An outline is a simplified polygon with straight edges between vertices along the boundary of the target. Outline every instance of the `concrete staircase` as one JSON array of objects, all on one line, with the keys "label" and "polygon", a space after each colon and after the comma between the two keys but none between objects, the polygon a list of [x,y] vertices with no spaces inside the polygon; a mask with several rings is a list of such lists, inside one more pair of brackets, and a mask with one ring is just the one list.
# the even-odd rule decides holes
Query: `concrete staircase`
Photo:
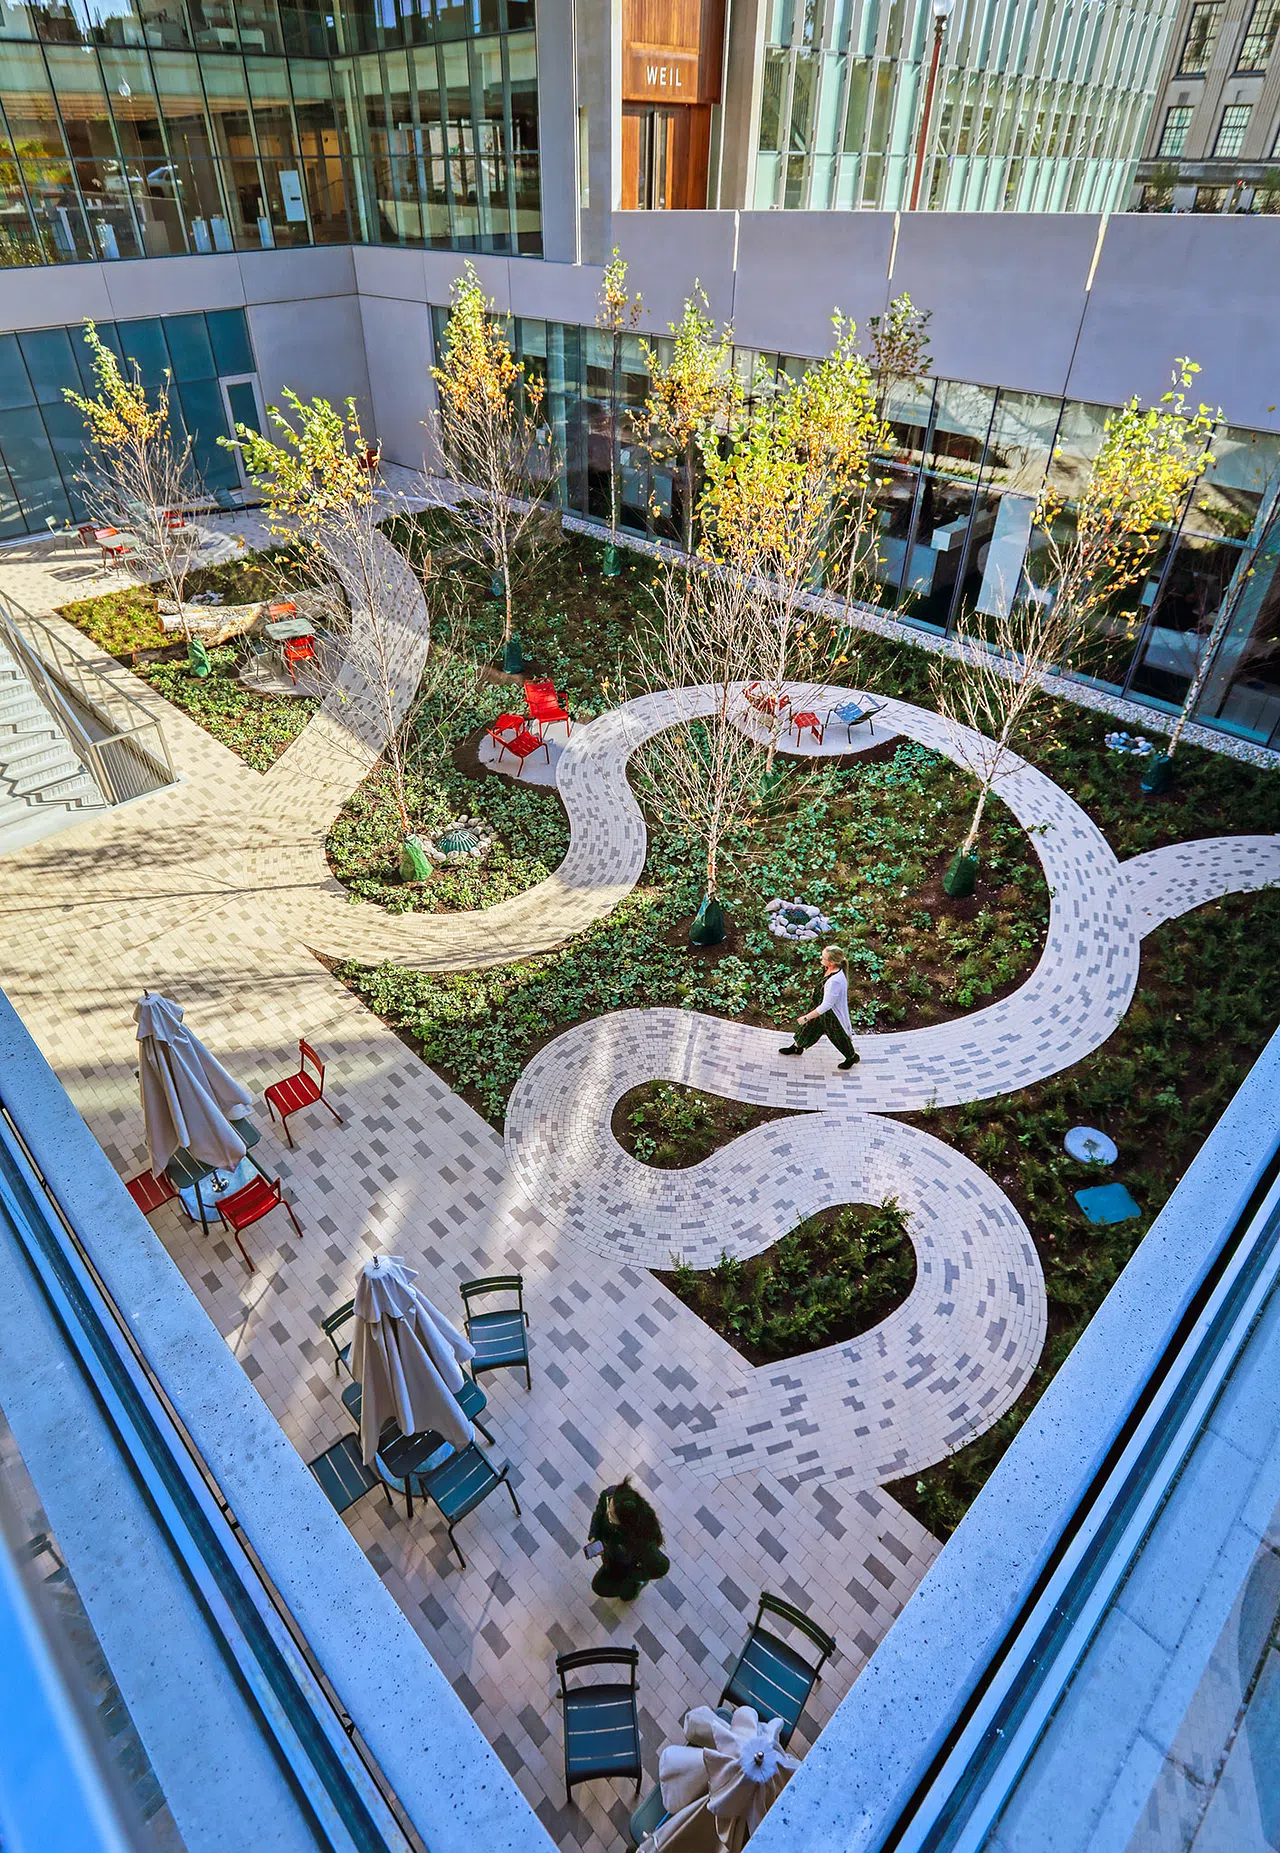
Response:
[{"label": "concrete staircase", "polygon": [[7,649],[0,642],[0,854],[47,836],[107,807],[90,773]]}]

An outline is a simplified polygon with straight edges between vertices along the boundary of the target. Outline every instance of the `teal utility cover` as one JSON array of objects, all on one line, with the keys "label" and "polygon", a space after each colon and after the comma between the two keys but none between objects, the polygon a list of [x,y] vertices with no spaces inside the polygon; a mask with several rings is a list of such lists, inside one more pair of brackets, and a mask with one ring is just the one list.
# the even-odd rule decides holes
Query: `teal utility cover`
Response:
[{"label": "teal utility cover", "polygon": [[1117,1223],[1141,1215],[1140,1207],[1125,1187],[1117,1183],[1113,1183],[1074,1192],[1075,1199],[1090,1222],[1104,1224]]}]

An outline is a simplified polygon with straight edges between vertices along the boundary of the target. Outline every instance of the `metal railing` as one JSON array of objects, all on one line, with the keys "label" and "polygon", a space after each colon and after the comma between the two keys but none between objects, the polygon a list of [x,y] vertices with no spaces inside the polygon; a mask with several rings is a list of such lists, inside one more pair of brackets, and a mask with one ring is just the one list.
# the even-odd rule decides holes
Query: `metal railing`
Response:
[{"label": "metal railing", "polygon": [[0,607],[0,637],[38,697],[67,738],[107,804],[119,804],[174,783],[177,778],[161,723],[135,698],[72,648],[52,627],[11,601]]}]

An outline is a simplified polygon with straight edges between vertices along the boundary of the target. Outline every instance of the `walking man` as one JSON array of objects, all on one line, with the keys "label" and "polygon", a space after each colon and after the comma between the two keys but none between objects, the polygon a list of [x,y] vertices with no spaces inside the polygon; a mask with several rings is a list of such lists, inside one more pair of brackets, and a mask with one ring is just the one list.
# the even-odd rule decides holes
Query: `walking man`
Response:
[{"label": "walking man", "polygon": [[799,1017],[793,1041],[780,1049],[783,1055],[797,1055],[814,1044],[825,1035],[841,1054],[840,1069],[847,1070],[860,1060],[852,1044],[852,1028],[848,1005],[846,956],[839,947],[828,946],[822,952],[820,988],[815,992],[815,1008]]}]

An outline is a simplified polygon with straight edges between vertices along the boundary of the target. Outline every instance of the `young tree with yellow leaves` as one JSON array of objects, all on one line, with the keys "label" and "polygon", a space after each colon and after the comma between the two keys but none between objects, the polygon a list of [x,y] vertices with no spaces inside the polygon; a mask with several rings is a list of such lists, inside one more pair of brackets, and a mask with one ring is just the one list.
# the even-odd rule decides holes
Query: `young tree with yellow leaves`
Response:
[{"label": "young tree with yellow leaves", "polygon": [[[265,500],[271,531],[290,543],[331,629],[346,640],[342,656],[329,664],[327,707],[332,710],[327,738],[368,767],[384,755],[404,836],[412,834],[406,768],[416,737],[414,722],[429,645],[428,630],[414,628],[405,616],[416,607],[415,570],[381,528],[392,509],[379,499],[354,398],[339,409],[320,397],[306,403],[288,389],[283,395],[293,419],[275,406],[267,407],[268,424],[280,441],[238,425],[236,443]],[[421,575],[429,593],[432,581],[429,561]]]},{"label": "young tree with yellow leaves", "polygon": [[696,505],[695,483],[700,444],[728,426],[742,402],[741,384],[734,369],[732,332],[727,326],[717,335],[708,300],[698,281],[685,301],[680,322],[668,324],[672,338],[670,359],[664,361],[657,350],[643,339],[640,345],[651,379],[647,408],[650,425],[650,449],[656,460],[671,459],[679,475],[682,539],[686,557],[693,554]]},{"label": "young tree with yellow leaves", "polygon": [[540,547],[559,535],[548,505],[556,492],[557,472],[549,428],[542,419],[544,385],[515,359],[493,301],[485,295],[475,268],[469,263],[454,284],[440,365],[431,368],[438,389],[439,411],[431,429],[452,476],[465,492],[465,499],[451,509],[461,551],[492,574],[492,586],[504,601],[504,645],[514,637],[514,581],[528,568]]},{"label": "young tree with yellow leaves", "polygon": [[649,623],[638,625],[630,641],[640,686],[645,690],[674,690],[682,694],[688,718],[645,741],[631,762],[646,800],[674,836],[704,860],[703,898],[690,935],[694,943],[706,945],[722,942],[725,932],[718,886],[725,847],[756,810],[760,748],[751,732],[742,687],[751,672],[754,591],[746,576],[688,566],[688,561],[663,565],[654,584],[655,611]]},{"label": "young tree with yellow leaves", "polygon": [[619,572],[617,549],[620,505],[619,490],[619,443],[622,343],[623,333],[637,325],[642,309],[642,296],[631,297],[627,284],[627,264],[615,245],[603,274],[598,300],[596,326],[609,335],[610,373],[608,409],[609,481],[609,541],[605,549],[604,572],[612,577]]},{"label": "young tree with yellow leaves", "polygon": [[64,398],[82,413],[91,445],[86,465],[77,478],[88,514],[96,526],[123,529],[134,538],[130,563],[142,578],[157,581],[189,634],[183,614],[183,593],[191,562],[193,532],[174,518],[204,494],[193,460],[191,436],[175,428],[170,401],[171,379],[166,369],[163,385],[148,393],[135,362],[127,375],[113,351],[102,341],[92,320],[87,320],[84,335],[98,389],[95,397],[64,388]]},{"label": "young tree with yellow leaves", "polygon": [[856,350],[854,324],[835,312],[833,350],[798,379],[783,378],[776,391],[735,432],[727,451],[711,440],[703,444],[705,486],[701,503],[705,553],[732,573],[753,580],[755,674],[770,727],[766,769],[771,769],[778,739],[786,722],[781,700],[787,681],[802,679],[831,641],[830,632],[810,611],[810,595],[838,573],[840,550],[858,544],[860,495],[879,435],[874,383],[867,362]]},{"label": "young tree with yellow leaves", "polygon": [[958,757],[978,781],[978,792],[969,828],[943,883],[948,894],[971,893],[977,873],[976,845],[987,801],[995,782],[1017,768],[1014,741],[1025,738],[1050,677],[1080,666],[1107,626],[1117,621],[1117,600],[1146,574],[1167,530],[1177,522],[1192,487],[1210,460],[1209,442],[1218,415],[1202,403],[1193,411],[1186,397],[1199,366],[1184,358],[1175,362],[1172,388],[1156,406],[1143,408],[1136,396],[1106,421],[1099,450],[1072,510],[1059,487],[1047,481],[1037,501],[1033,527],[1043,546],[1027,555],[1036,577],[994,618],[967,617],[957,629],[963,659],[959,666],[935,658],[934,692]]}]

